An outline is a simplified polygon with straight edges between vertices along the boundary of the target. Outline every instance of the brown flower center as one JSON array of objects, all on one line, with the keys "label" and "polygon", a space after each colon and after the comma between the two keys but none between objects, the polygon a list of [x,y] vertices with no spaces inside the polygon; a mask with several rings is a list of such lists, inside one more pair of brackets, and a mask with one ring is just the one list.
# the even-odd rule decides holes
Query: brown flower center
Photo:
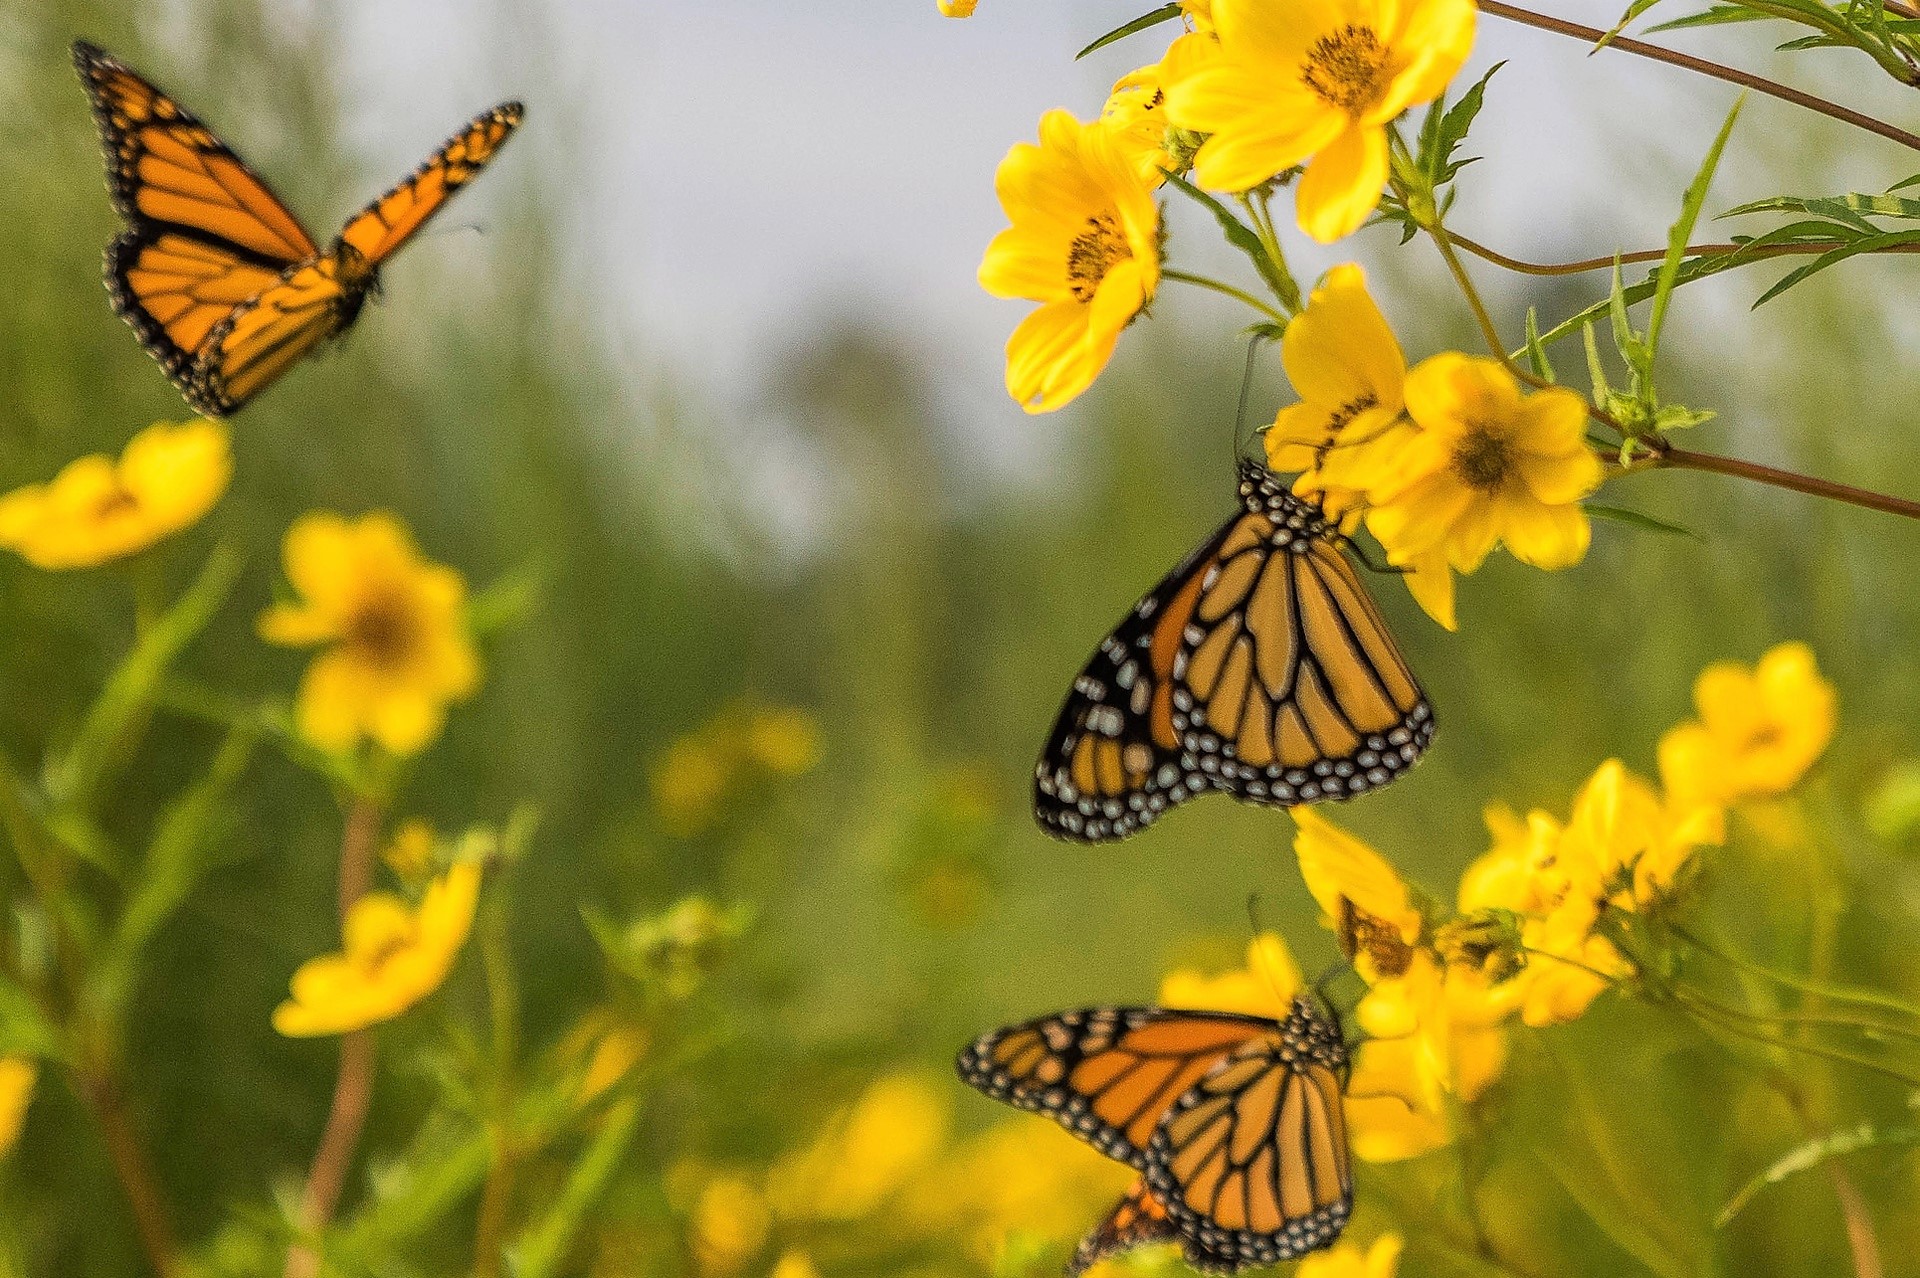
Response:
[{"label": "brown flower center", "polygon": [[1075,300],[1089,304],[1096,295],[1099,285],[1114,265],[1130,256],[1129,246],[1114,213],[1104,212],[1088,218],[1087,229],[1071,241],[1067,254],[1066,271],[1069,286]]},{"label": "brown flower center", "polygon": [[1357,115],[1377,101],[1383,91],[1389,59],[1387,50],[1371,27],[1349,24],[1335,32],[1322,37],[1309,48],[1301,74],[1302,82],[1328,104]]},{"label": "brown flower center", "polygon": [[104,520],[130,513],[137,509],[139,503],[132,493],[116,482],[112,488],[101,494],[94,505],[94,517],[98,520]]},{"label": "brown flower center", "polygon": [[1338,936],[1342,950],[1351,960],[1365,953],[1379,977],[1394,978],[1404,975],[1412,965],[1413,948],[1402,939],[1398,929],[1386,920],[1362,910],[1349,899],[1342,897]]},{"label": "brown flower center", "polygon": [[1473,424],[1455,449],[1452,468],[1463,482],[1473,488],[1490,491],[1500,488],[1513,470],[1514,459],[1511,445],[1505,438],[1481,425]]},{"label": "brown flower center", "polygon": [[414,617],[403,600],[392,595],[383,595],[368,601],[353,617],[347,632],[347,643],[374,665],[391,670],[406,663],[418,646],[419,630]]}]

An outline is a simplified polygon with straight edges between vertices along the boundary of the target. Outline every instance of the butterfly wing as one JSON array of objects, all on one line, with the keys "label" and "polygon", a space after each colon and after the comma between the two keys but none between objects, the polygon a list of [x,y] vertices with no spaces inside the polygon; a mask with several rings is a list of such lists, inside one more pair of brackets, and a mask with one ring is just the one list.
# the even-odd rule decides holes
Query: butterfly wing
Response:
[{"label": "butterfly wing", "polygon": [[219,416],[223,406],[199,401],[192,384],[194,363],[211,333],[236,307],[273,285],[287,270],[319,253],[315,243],[269,187],[198,119],[129,67],[93,45],[77,41],[72,52],[101,134],[110,196],[129,227],[106,250],[106,282],[115,310],[130,323],[143,344],[198,409]]},{"label": "butterfly wing", "polygon": [[1036,770],[1035,812],[1044,829],[1061,837],[1097,841],[1126,837],[1190,795],[1218,788],[1249,802],[1279,806],[1350,797],[1389,782],[1417,760],[1432,736],[1433,718],[1424,695],[1342,548],[1336,529],[1314,505],[1293,496],[1263,467],[1247,462],[1240,487],[1245,508],[1142,600],[1077,678]]},{"label": "butterfly wing", "polygon": [[408,177],[374,201],[347,223],[335,245],[336,256],[349,249],[367,269],[376,268],[427,222],[461,188],[479,174],[523,119],[523,106],[517,102],[507,102],[478,115]]},{"label": "butterfly wing", "polygon": [[1290,1016],[1277,1032],[1246,1042],[1174,1103],[1149,1139],[1144,1167],[1146,1186],[1190,1245],[1190,1257],[1227,1273],[1249,1265],[1271,1265],[1330,1245],[1343,1229],[1352,1206],[1352,1176],[1342,1106],[1341,1074],[1347,1057],[1337,1030],[1304,999],[1296,999]]},{"label": "butterfly wing", "polygon": [[1147,1142],[1173,1103],[1239,1047],[1277,1029],[1272,1020],[1229,1013],[1190,1012],[1155,1008],[1102,1008],[1064,1012],[986,1034],[960,1055],[956,1068],[965,1082],[995,1099],[1047,1115],[1109,1157],[1143,1168]]},{"label": "butterfly wing", "polygon": [[1110,1255],[1153,1242],[1176,1239],[1181,1236],[1166,1210],[1149,1191],[1143,1177],[1136,1180],[1105,1220],[1083,1239],[1065,1269],[1067,1278],[1075,1278]]}]

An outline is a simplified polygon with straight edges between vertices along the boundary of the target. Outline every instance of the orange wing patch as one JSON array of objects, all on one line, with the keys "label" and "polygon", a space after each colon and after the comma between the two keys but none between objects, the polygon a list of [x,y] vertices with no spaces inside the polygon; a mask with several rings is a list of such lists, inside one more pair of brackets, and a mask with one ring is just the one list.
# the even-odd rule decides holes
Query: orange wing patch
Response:
[{"label": "orange wing patch", "polygon": [[339,237],[339,243],[350,247],[367,265],[376,267],[430,219],[450,197],[479,173],[522,120],[523,108],[517,103],[508,103],[481,114],[408,177],[351,219]]}]

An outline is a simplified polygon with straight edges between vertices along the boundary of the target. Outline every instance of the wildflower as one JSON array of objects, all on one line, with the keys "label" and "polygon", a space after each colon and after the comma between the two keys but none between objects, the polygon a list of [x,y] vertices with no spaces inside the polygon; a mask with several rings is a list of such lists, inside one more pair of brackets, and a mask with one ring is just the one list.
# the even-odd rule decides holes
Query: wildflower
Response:
[{"label": "wildflower", "polygon": [[995,296],[1028,299],[1042,304],[1017,327],[1008,344],[1007,388],[1029,414],[1055,410],[1084,392],[1107,363],[1122,331],[1152,299],[1159,279],[1158,212],[1148,188],[1108,127],[1083,125],[1068,112],[1055,109],[1042,118],[1038,143],[1013,146],[996,173],[996,190],[1012,224],[991,242],[979,271],[982,287]]},{"label": "wildflower", "polygon": [[291,998],[276,1009],[272,1021],[277,1032],[290,1037],[310,1037],[348,1033],[394,1019],[434,993],[446,979],[469,934],[477,906],[481,876],[478,864],[460,863],[429,885],[417,911],[387,892],[368,893],[352,906],[343,928],[343,952],[310,960],[298,969],[291,980]]},{"label": "wildflower", "polygon": [[818,764],[822,754],[821,732],[817,723],[806,711],[794,708],[761,708],[750,715],[746,731],[747,752],[765,768],[778,775],[797,776],[812,770]]},{"label": "wildflower", "polygon": [[770,1274],[770,1278],[820,1278],[820,1273],[807,1252],[799,1249],[789,1249],[782,1254]]},{"label": "wildflower", "polygon": [[626,1023],[612,1022],[596,1026],[599,1030],[580,1082],[577,1095],[582,1104],[590,1103],[627,1078],[647,1053],[650,1041],[644,1031]]},{"label": "wildflower", "polygon": [[1268,466],[1279,473],[1300,472],[1293,491],[1304,496],[1318,496],[1330,514],[1340,515],[1362,502],[1367,458],[1379,450],[1394,448],[1413,429],[1403,423],[1406,362],[1392,330],[1367,290],[1364,270],[1355,263],[1335,266],[1311,294],[1307,306],[1289,322],[1282,341],[1282,362],[1301,402],[1281,409],[1265,436]]},{"label": "wildflower", "polygon": [[1338,5],[1326,0],[1211,0],[1209,17],[1219,43],[1218,54],[1169,86],[1168,113],[1174,124],[1211,135],[1195,157],[1196,179],[1210,188],[1244,192],[1303,162],[1308,164],[1295,199],[1300,229],[1316,240],[1330,243],[1358,229],[1377,205],[1389,173],[1387,125],[1408,108],[1439,96],[1471,50],[1476,15],[1473,0],[1360,0]]},{"label": "wildflower", "polygon": [[180,424],[156,423],[133,437],[117,461],[103,454],[85,456],[66,465],[50,483],[29,485],[0,496],[0,546],[13,550],[40,569],[55,570],[87,568],[129,556],[195,524],[210,511],[227,489],[233,468],[228,433],[216,422],[201,420]]},{"label": "wildflower", "polygon": [[5,1157],[17,1145],[38,1079],[38,1066],[33,1060],[19,1057],[0,1058],[0,1157]]},{"label": "wildflower", "polygon": [[1266,931],[1249,943],[1245,968],[1209,977],[1185,968],[1168,973],[1162,982],[1159,1001],[1162,1006],[1191,1009],[1236,1012],[1283,1020],[1289,1015],[1291,1001],[1304,983],[1297,965],[1281,936]]},{"label": "wildflower", "polygon": [[960,1233],[978,1262],[990,1266],[1006,1253],[1010,1237],[1068,1243],[1084,1233],[1088,1218],[1109,1207],[1138,1173],[1109,1159],[1054,1125],[1016,1119],[987,1129],[929,1165],[906,1186],[896,1209],[901,1219],[920,1232]]},{"label": "wildflower", "polygon": [[1566,568],[1585,556],[1591,528],[1579,501],[1598,487],[1602,468],[1585,441],[1585,403],[1573,392],[1556,387],[1523,397],[1512,374],[1493,360],[1449,352],[1424,361],[1407,376],[1406,405],[1419,430],[1387,454],[1372,452],[1364,484],[1374,505],[1366,519],[1396,565],[1431,565],[1439,571],[1421,601],[1431,615],[1452,614],[1452,583],[1445,567],[1472,573],[1499,542],[1521,561],[1545,569]]},{"label": "wildflower", "polygon": [[867,1089],[851,1108],[836,1117],[812,1145],[783,1160],[768,1176],[768,1197],[781,1215],[853,1221],[870,1213],[936,1155],[945,1140],[950,1112],[944,1093],[917,1076],[901,1074],[880,1078]]},{"label": "wildflower", "polygon": [[964,18],[972,16],[977,4],[977,0],[937,0],[939,12],[944,16],[951,18]]},{"label": "wildflower", "polygon": [[431,824],[419,818],[410,818],[400,824],[383,854],[384,862],[402,882],[410,884],[423,883],[431,876],[434,866],[435,833]]},{"label": "wildflower", "polygon": [[1791,642],[1773,647],[1752,669],[1727,661],[1706,667],[1694,685],[1698,719],[1676,726],[1661,739],[1659,753],[1662,776],[1669,793],[1679,800],[1713,804],[1781,794],[1793,788],[1819,758],[1834,735],[1836,699],[1833,687],[1820,673],[1813,653],[1805,643]]},{"label": "wildflower", "polygon": [[1340,938],[1341,946],[1370,985],[1406,974],[1415,959],[1415,945],[1422,935],[1425,920],[1405,882],[1377,852],[1306,806],[1290,810],[1297,827],[1294,846],[1304,880]]},{"label": "wildflower", "polygon": [[1137,69],[1115,83],[1100,116],[1100,125],[1109,131],[1115,145],[1149,189],[1162,185],[1167,171],[1179,172],[1183,165],[1169,152],[1162,64],[1156,64]]},{"label": "wildflower", "polygon": [[1211,34],[1213,27],[1213,19],[1212,15],[1214,0],[1178,0],[1183,16],[1194,32]]},{"label": "wildflower", "polygon": [[285,573],[302,600],[275,605],[259,618],[258,631],[265,641],[286,646],[328,645],[309,665],[298,694],[297,719],[302,737],[325,750],[346,752],[367,736],[395,755],[415,754],[432,742],[443,728],[447,706],[472,694],[480,679],[479,659],[464,620],[466,585],[456,571],[423,559],[405,528],[393,516],[379,512],[351,522],[331,513],[312,513],[298,520],[284,538]]},{"label": "wildflower", "polygon": [[1295,1271],[1295,1278],[1394,1278],[1404,1243],[1398,1234],[1383,1234],[1364,1253],[1355,1243],[1344,1241],[1329,1250],[1313,1253],[1303,1259]]},{"label": "wildflower", "polygon": [[690,1226],[690,1246],[702,1271],[710,1275],[728,1275],[737,1271],[764,1247],[771,1231],[772,1219],[767,1203],[747,1177],[731,1173],[714,1176],[702,1188],[694,1204]]}]

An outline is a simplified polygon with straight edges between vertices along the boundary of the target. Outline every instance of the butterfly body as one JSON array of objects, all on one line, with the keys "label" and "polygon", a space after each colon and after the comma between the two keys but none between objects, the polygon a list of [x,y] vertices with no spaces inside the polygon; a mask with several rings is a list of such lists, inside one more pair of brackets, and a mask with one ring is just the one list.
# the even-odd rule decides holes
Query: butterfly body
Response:
[{"label": "butterfly body", "polygon": [[1248,802],[1280,806],[1351,797],[1388,783],[1418,760],[1434,732],[1431,709],[1344,552],[1340,529],[1316,505],[1295,496],[1261,465],[1245,461],[1240,474],[1241,510],[1147,594],[1095,652],[1068,695],[1035,771],[1035,813],[1043,828],[1059,837],[1092,842],[1128,837],[1192,795],[1220,789]]},{"label": "butterfly body", "polygon": [[1148,1007],[1084,1009],[1060,1013],[986,1034],[962,1053],[956,1065],[963,1080],[995,1099],[1048,1116],[1107,1156],[1138,1169],[1141,1177],[1077,1251],[1068,1273],[1077,1273],[1115,1251],[1156,1240],[1181,1240],[1190,1263],[1208,1272],[1231,1273],[1248,1266],[1277,1263],[1332,1244],[1351,1211],[1352,1183],[1341,1098],[1348,1053],[1337,1030],[1309,999],[1295,998],[1285,1019]]},{"label": "butterfly body", "polygon": [[316,346],[350,328],[377,287],[383,263],[488,162],[522,119],[520,104],[509,102],[479,115],[407,178],[352,218],[324,251],[260,178],[202,122],[129,67],[93,45],[76,41],[73,54],[103,139],[110,196],[128,227],[106,249],[105,278],[114,307],[195,409],[217,418],[236,411]]}]

